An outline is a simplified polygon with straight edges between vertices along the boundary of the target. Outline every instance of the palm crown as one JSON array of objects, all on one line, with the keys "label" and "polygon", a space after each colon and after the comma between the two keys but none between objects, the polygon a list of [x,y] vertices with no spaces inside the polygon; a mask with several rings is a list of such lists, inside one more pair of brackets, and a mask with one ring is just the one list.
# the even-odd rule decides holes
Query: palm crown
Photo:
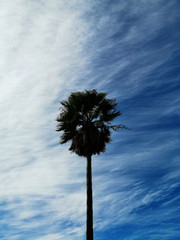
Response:
[{"label": "palm crown", "polygon": [[69,149],[74,152],[80,156],[85,156],[85,157],[100,153],[105,151],[105,145],[111,141],[111,129],[116,130],[120,128],[128,128],[123,125],[111,125],[111,121],[115,119],[117,116],[121,115],[120,111],[116,111],[117,103],[115,99],[110,99],[106,98],[107,94],[105,93],[99,93],[95,90],[87,90],[84,92],[76,92],[72,93],[66,101],[61,101],[62,106],[61,111],[56,120],[58,120],[57,131],[62,131],[64,132],[60,139],[60,143],[63,144],[69,141],[72,141],[71,145]]}]

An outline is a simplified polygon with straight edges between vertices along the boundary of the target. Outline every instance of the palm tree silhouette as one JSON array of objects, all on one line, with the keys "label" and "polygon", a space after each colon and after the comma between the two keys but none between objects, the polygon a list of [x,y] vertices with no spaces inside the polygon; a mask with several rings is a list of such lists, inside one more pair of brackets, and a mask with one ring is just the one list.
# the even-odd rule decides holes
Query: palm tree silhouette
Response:
[{"label": "palm tree silhouette", "polygon": [[60,139],[60,144],[63,144],[71,140],[71,145],[69,150],[75,153],[80,156],[86,157],[87,161],[87,169],[86,173],[87,181],[87,219],[86,240],[93,240],[93,212],[92,189],[92,180],[91,159],[92,155],[99,154],[106,151],[105,150],[106,143],[109,143],[111,140],[111,129],[115,130],[122,129],[127,129],[127,127],[123,125],[111,125],[111,121],[115,119],[117,116],[121,115],[120,111],[116,111],[117,103],[115,99],[107,99],[107,93],[99,93],[95,89],[91,90],[87,90],[83,92],[76,92],[72,93],[66,101],[61,101],[62,108],[56,120],[58,123],[56,131],[64,131]]}]

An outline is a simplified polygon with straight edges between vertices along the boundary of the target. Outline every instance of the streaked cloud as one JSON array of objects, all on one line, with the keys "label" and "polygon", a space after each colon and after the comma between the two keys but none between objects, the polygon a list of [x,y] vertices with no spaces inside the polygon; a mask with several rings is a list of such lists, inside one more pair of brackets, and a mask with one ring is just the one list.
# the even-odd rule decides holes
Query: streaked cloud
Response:
[{"label": "streaked cloud", "polygon": [[[68,152],[68,145],[59,146],[55,120],[60,106],[59,101],[67,97],[70,92],[93,88],[110,93],[108,97],[116,97],[119,102],[119,107],[123,114],[119,121],[133,129],[113,134],[113,143],[107,146],[107,153],[93,157],[94,225],[98,240],[103,232],[112,230],[116,233],[114,239],[118,239],[120,229],[124,240],[144,239],[147,234],[154,240],[158,238],[169,239],[178,236],[177,220],[178,216],[176,209],[178,201],[179,178],[178,149],[179,143],[178,128],[180,98],[178,94],[179,85],[178,56],[179,47],[177,43],[180,36],[178,29],[179,14],[177,0],[166,3],[162,1],[117,1],[113,2],[105,1],[69,1],[36,1],[14,0],[1,2],[0,15],[0,84],[1,88],[0,101],[1,120],[0,159],[0,239],[31,239],[42,240],[77,239],[85,237],[86,205],[85,160]],[[129,236],[124,225],[129,226]]]}]

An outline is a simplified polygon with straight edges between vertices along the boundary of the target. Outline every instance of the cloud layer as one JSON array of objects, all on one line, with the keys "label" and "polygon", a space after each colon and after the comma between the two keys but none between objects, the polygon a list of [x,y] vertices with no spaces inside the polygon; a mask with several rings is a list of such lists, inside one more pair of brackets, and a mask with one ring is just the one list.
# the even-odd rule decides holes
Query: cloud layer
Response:
[{"label": "cloud layer", "polygon": [[126,240],[147,239],[175,239],[179,236],[177,223],[178,218],[179,166],[178,162],[179,152],[179,114],[180,98],[178,94],[179,82],[178,44],[180,36],[178,29],[179,18],[177,1],[168,2],[160,1],[126,1],[85,1],[72,1],[68,3],[64,1],[35,1],[16,0],[1,3],[0,18],[0,30],[1,34],[0,45],[0,84],[1,88],[0,101],[1,120],[0,159],[0,238],[12,240],[30,239],[41,240],[77,239],[85,237],[86,206],[85,175],[86,161],[68,152],[68,144],[62,147],[58,143],[59,135],[55,132],[56,126],[55,120],[60,106],[59,101],[67,97],[69,92],[95,88],[101,91],[109,92],[109,97],[116,97],[119,103],[119,107],[123,114],[120,121],[133,130],[113,134],[113,143],[108,145],[106,154],[94,157],[93,164],[94,213],[95,239],[122,239]]}]

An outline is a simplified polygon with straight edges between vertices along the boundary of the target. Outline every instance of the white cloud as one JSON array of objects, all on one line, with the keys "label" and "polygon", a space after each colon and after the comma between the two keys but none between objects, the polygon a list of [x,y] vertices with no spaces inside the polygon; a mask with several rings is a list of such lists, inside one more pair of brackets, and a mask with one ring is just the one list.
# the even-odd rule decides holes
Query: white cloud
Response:
[{"label": "white cloud", "polygon": [[[37,240],[78,239],[85,235],[85,177],[86,161],[68,152],[68,146],[57,146],[59,134],[55,133],[56,124],[55,120],[59,106],[59,101],[65,98],[71,91],[82,90],[90,87],[107,90],[115,75],[122,74],[128,72],[125,78],[121,79],[122,89],[114,88],[112,96],[119,96],[123,99],[132,97],[150,83],[145,82],[144,78],[150,73],[166,62],[170,55],[164,53],[164,48],[158,50],[158,57],[156,51],[142,49],[142,51],[127,49],[132,43],[140,44],[148,37],[143,35],[146,28],[150,29],[148,36],[155,36],[163,24],[163,17],[156,12],[152,15],[153,9],[149,10],[148,6],[144,2],[142,11],[151,11],[145,18],[144,22],[140,21],[118,40],[107,41],[107,38],[116,33],[117,28],[122,29],[123,24],[116,26],[116,16],[112,19],[110,14],[102,14],[102,17],[94,16],[91,10],[101,6],[100,2],[85,3],[81,1],[40,1],[11,0],[1,2],[0,15],[0,66],[0,82],[1,86],[0,103],[1,120],[0,129],[1,134],[0,143],[0,200],[2,204],[2,208],[6,213],[0,221],[5,224],[14,228],[14,232],[9,232],[8,239],[20,239],[22,230],[29,231],[42,227],[46,230],[42,236],[33,238]],[[126,152],[121,155],[104,155],[95,158],[94,165],[94,197],[95,227],[100,230],[110,224],[118,224],[127,222],[133,219],[131,212],[135,209],[145,204],[151,203],[162,192],[156,191],[147,191],[142,182],[126,174],[127,168],[133,169],[138,164],[142,166],[150,166],[146,163],[142,163],[144,159],[154,157],[147,148],[141,149],[132,156]],[[97,68],[101,54],[116,47],[121,42],[119,53],[122,57],[106,65],[100,64]],[[117,7],[111,7],[111,13],[126,10],[127,5],[123,3]],[[131,66],[144,61],[148,63],[146,67],[142,64],[129,70]],[[174,172],[168,175],[169,179],[176,177],[178,173]],[[159,151],[163,148],[159,144],[154,150]],[[131,8],[131,14],[136,14],[137,9]],[[170,148],[172,144],[167,143],[163,147]],[[114,143],[121,142],[116,137]],[[150,27],[152,19],[154,24]]]},{"label": "white cloud", "polygon": [[[0,24],[1,40],[0,40],[1,84],[0,106],[1,116],[0,162],[1,168],[0,199],[8,205],[2,209],[12,214],[10,223],[8,214],[1,220],[8,225],[12,225],[18,229],[29,229],[45,225],[51,222],[73,221],[77,220],[84,225],[80,217],[84,216],[85,202],[85,196],[84,189],[75,192],[71,189],[71,194],[67,194],[66,186],[73,184],[76,178],[76,184],[84,186],[84,180],[77,175],[83,171],[83,164],[79,167],[75,156],[70,155],[65,147],[49,147],[58,144],[58,134],[55,133],[56,125],[55,119],[58,113],[59,104],[52,104],[61,100],[72,90],[84,86],[75,86],[86,64],[86,60],[83,54],[83,46],[90,34],[87,23],[82,20],[81,9],[77,8],[76,2],[72,2],[68,5],[64,2],[55,1],[37,2],[17,1],[7,1],[1,5],[0,15],[2,20]],[[36,220],[39,214],[45,214],[44,220]],[[50,235],[50,239],[60,239],[60,235]]]}]

